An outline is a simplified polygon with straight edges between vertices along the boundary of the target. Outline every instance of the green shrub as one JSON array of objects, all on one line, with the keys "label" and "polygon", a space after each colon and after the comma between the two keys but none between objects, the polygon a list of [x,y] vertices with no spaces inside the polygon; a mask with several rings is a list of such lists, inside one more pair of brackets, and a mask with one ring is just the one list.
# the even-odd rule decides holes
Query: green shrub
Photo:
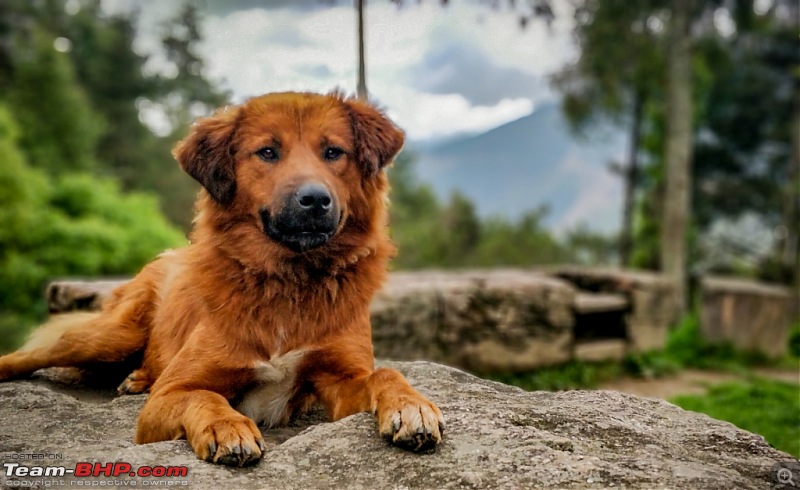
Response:
[{"label": "green shrub", "polygon": [[790,330],[789,341],[789,353],[792,357],[796,358],[800,358],[800,323],[798,323]]},{"label": "green shrub", "polygon": [[714,369],[740,371],[744,371],[749,367],[756,366],[780,364],[781,360],[775,361],[770,359],[760,352],[749,352],[738,350],[730,342],[716,343],[711,343],[702,338],[696,313],[693,312],[685,316],[679,325],[669,333],[664,355],[673,360],[680,366],[702,369]]},{"label": "green shrub", "polygon": [[655,378],[675,373],[681,369],[682,364],[662,351],[650,351],[652,352],[636,353],[627,355],[624,359],[622,365],[623,370],[626,374],[643,378]]},{"label": "green shrub", "polygon": [[42,171],[28,166],[16,144],[17,130],[10,113],[0,104],[0,216],[0,333],[0,352],[14,348],[30,326],[43,318],[45,312],[43,289],[47,281],[55,277],[72,276],[132,275],[165,248],[179,246],[185,242],[181,232],[171,226],[161,214],[155,196],[139,193],[123,193],[114,181],[85,174],[65,174],[52,179]]},{"label": "green shrub", "polygon": [[573,389],[593,388],[605,382],[618,378],[624,374],[622,366],[617,362],[613,361],[597,363],[589,363],[578,361],[571,361],[561,365],[541,368],[526,373],[508,374],[496,374],[489,377],[490,379],[522,388],[529,391],[543,390],[548,391],[555,391]]}]

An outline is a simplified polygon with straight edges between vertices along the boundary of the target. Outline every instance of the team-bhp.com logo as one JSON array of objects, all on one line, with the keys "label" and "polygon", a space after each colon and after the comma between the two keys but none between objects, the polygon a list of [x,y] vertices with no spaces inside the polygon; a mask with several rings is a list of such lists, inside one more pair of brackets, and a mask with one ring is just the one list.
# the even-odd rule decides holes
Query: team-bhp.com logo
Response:
[{"label": "team-bhp.com logo", "polygon": [[62,466],[24,466],[17,463],[4,463],[5,477],[64,477],[69,475],[77,477],[118,477],[122,476],[139,477],[186,477],[188,473],[188,466],[142,466],[135,468],[129,463],[122,462],[108,463],[104,464],[100,463],[78,462],[73,470]]}]

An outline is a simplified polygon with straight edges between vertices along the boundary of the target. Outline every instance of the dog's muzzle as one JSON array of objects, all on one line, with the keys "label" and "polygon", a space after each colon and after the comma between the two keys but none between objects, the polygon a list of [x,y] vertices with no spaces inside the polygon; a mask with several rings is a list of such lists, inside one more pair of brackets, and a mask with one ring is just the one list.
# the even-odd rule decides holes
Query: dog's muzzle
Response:
[{"label": "dog's muzzle", "polygon": [[265,232],[268,237],[285,246],[296,253],[301,253],[323,245],[334,236],[341,220],[341,212],[337,201],[323,184],[315,182],[303,184],[287,197],[282,207],[273,215],[269,209],[261,209],[260,216]]}]

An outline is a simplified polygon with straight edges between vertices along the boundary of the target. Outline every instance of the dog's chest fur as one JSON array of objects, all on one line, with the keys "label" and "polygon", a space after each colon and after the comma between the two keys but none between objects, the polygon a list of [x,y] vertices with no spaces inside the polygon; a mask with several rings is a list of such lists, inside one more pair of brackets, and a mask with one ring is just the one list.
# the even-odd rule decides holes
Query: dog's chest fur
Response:
[{"label": "dog's chest fur", "polygon": [[255,381],[252,387],[243,393],[235,409],[260,425],[270,427],[286,424],[290,415],[288,405],[293,394],[299,365],[306,353],[302,350],[294,350],[283,355],[274,357],[268,361],[259,361],[255,367]]}]

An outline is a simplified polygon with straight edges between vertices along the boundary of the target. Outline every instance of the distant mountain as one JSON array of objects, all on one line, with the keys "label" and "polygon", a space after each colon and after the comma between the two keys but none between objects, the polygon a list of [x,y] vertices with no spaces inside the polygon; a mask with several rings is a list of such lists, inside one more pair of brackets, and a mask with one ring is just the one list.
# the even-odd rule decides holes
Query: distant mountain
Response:
[{"label": "distant mountain", "polygon": [[529,115],[479,135],[458,138],[434,145],[408,145],[418,157],[416,171],[420,179],[431,184],[439,196],[445,199],[457,188],[472,199],[481,215],[503,215],[513,219],[543,203],[551,209],[547,223],[557,229],[564,229],[582,222],[599,231],[612,231],[618,229],[621,210],[622,181],[607,169],[612,160],[621,160],[624,154],[624,136],[619,130],[608,130],[604,137],[596,136],[583,140],[572,135],[557,104],[543,104]]}]

